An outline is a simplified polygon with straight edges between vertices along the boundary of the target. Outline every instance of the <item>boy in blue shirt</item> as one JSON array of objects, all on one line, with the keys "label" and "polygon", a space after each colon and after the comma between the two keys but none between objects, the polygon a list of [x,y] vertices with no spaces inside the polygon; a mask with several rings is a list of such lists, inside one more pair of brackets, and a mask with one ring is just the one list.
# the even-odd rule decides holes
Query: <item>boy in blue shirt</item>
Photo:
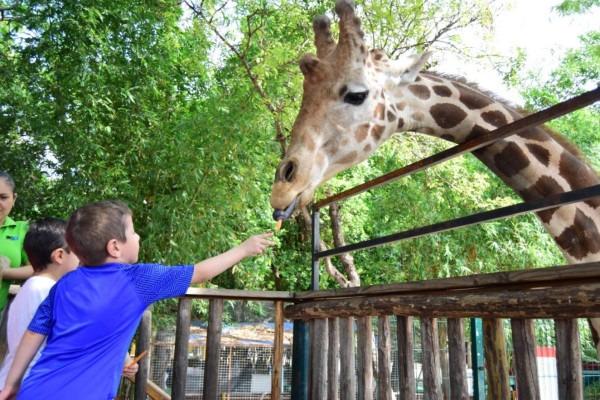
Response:
[{"label": "boy in blue shirt", "polygon": [[[17,399],[62,399],[112,400],[116,396],[125,353],[145,309],[152,303],[162,299],[184,295],[191,284],[209,280],[245,258],[261,253],[272,244],[269,233],[254,236],[226,252],[193,265],[167,266],[147,264],[136,264],[139,251],[139,237],[134,229],[131,210],[123,203],[118,201],[104,201],[87,205],[76,210],[69,220],[66,237],[69,245],[83,264],[76,270],[64,276],[51,290],[47,298],[40,306],[20,344],[0,399],[11,399],[17,394]],[[47,337],[47,343],[41,356],[19,389],[21,379],[31,359]]]}]

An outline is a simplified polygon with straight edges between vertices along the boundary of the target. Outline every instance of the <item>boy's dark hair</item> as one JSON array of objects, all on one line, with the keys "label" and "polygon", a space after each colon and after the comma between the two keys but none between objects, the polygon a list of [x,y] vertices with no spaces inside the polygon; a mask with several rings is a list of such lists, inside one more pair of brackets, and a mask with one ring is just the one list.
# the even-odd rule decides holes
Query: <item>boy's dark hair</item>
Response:
[{"label": "boy's dark hair", "polygon": [[31,224],[25,237],[23,247],[35,272],[40,272],[46,269],[48,265],[52,262],[51,257],[52,252],[57,249],[62,248],[69,251],[65,236],[67,223],[63,220],[54,218],[46,218],[37,221]]},{"label": "boy's dark hair", "polygon": [[108,255],[106,248],[107,243],[112,239],[116,239],[122,242],[126,242],[125,229],[126,231],[125,217],[133,214],[126,204],[120,201],[111,200],[92,203],[79,208],[71,216],[67,225],[66,239],[68,244],[79,258],[82,264],[87,265],[98,265],[103,263],[106,259]]},{"label": "boy's dark hair", "polygon": [[15,192],[16,186],[14,180],[10,174],[8,174],[8,172],[0,170],[0,178],[4,179],[13,192]]}]

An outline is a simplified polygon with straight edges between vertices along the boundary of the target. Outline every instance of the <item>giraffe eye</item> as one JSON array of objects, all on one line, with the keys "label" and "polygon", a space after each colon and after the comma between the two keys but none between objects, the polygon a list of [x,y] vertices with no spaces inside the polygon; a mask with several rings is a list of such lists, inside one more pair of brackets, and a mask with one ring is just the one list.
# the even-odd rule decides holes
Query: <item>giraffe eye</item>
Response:
[{"label": "giraffe eye", "polygon": [[355,105],[360,105],[364,102],[367,97],[369,93],[368,89],[367,91],[359,92],[348,92],[348,93],[344,95],[344,97],[343,101],[350,104]]}]

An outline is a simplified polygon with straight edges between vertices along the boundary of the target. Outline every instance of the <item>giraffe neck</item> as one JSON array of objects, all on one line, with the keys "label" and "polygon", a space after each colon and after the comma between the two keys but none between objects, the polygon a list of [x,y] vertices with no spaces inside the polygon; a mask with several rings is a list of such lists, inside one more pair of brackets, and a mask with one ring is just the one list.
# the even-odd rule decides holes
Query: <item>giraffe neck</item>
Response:
[{"label": "giraffe neck", "polygon": [[[398,129],[402,131],[410,130],[442,138],[457,143],[462,143],[522,117],[520,113],[504,103],[465,83],[432,73],[422,73],[414,84],[409,84],[395,100],[394,106],[399,112]],[[598,176],[582,159],[575,147],[543,127],[535,127],[498,141],[473,153],[488,167],[525,200],[531,200],[600,183]],[[546,229],[552,236],[569,262],[578,263],[600,260],[600,199],[596,198],[539,212],[538,216]]]}]

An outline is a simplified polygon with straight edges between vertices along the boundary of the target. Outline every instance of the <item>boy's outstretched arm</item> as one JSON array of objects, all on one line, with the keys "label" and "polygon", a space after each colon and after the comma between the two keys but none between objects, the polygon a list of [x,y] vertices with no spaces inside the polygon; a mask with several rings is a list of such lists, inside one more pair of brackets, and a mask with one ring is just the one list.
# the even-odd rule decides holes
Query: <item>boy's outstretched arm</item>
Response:
[{"label": "boy's outstretched arm", "polygon": [[20,386],[24,374],[35,355],[38,351],[46,337],[46,336],[27,330],[26,330],[20,342],[11,367],[7,376],[4,388],[0,394],[0,400],[11,399],[15,398]]},{"label": "boy's outstretched arm", "polygon": [[192,283],[197,283],[206,281],[221,273],[239,262],[244,258],[262,253],[265,249],[274,243],[269,239],[274,235],[270,232],[253,236],[248,239],[239,245],[219,255],[204,260],[194,265],[194,271],[192,279]]}]

